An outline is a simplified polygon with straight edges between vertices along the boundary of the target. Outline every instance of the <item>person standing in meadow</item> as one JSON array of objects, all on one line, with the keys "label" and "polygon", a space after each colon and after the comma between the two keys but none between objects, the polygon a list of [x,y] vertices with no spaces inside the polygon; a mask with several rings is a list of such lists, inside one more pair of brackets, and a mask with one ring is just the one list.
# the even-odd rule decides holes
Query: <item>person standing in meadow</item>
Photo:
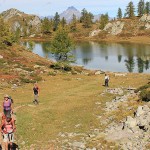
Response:
[{"label": "person standing in meadow", "polygon": [[40,91],[38,86],[37,83],[35,83],[33,89],[34,98],[33,103],[35,104],[39,104],[39,98],[38,100]]},{"label": "person standing in meadow", "polygon": [[11,100],[10,100],[8,95],[6,94],[4,97],[3,106],[2,104],[3,108],[3,111],[6,117],[7,114],[11,114],[13,112],[12,108],[12,104]]},{"label": "person standing in meadow", "polygon": [[109,77],[106,73],[105,76],[105,86],[108,87],[110,85],[108,85],[110,77],[109,79]]}]

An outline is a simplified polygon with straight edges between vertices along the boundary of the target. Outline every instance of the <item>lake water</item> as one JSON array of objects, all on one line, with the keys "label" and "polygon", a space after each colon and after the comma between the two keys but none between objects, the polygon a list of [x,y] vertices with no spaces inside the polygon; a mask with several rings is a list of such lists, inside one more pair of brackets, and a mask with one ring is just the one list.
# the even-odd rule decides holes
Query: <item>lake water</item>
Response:
[{"label": "lake water", "polygon": [[[142,73],[142,72],[146,73],[150,73],[150,45],[143,44],[123,43],[116,43],[96,42],[77,42],[74,50],[72,50],[73,55],[74,55],[76,60],[74,64],[84,66],[84,68],[91,69],[99,69],[104,71],[125,72],[137,72]],[[55,60],[54,55],[51,54],[48,49],[50,48],[50,43],[48,42],[40,42],[30,43],[30,44],[25,42],[24,45],[31,48],[33,52],[43,57],[49,58],[50,59]]]}]

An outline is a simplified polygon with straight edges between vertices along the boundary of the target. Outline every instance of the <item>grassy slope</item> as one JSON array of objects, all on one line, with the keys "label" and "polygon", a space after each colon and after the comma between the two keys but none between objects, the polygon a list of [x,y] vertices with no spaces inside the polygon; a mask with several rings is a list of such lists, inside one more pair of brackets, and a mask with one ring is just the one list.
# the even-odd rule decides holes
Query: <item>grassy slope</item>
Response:
[{"label": "grassy slope", "polygon": [[[17,140],[19,145],[21,145],[22,141],[26,141],[26,147],[32,144],[36,144],[36,147],[43,148],[44,144],[48,145],[48,141],[55,140],[59,132],[67,132],[84,133],[88,133],[92,129],[99,128],[103,131],[104,126],[100,125],[99,121],[97,120],[95,115],[103,115],[104,111],[102,108],[104,108],[106,102],[112,100],[114,96],[109,94],[103,96],[99,95],[106,89],[102,86],[103,82],[104,75],[95,76],[75,75],[71,75],[65,74],[63,75],[58,75],[54,77],[44,76],[44,81],[39,83],[41,89],[40,100],[40,105],[35,107],[32,104],[33,97],[32,92],[32,84],[30,84],[20,87],[14,93],[11,89],[6,89],[1,92],[1,100],[4,93],[7,93],[13,97],[15,101],[15,107],[23,105],[17,112]],[[110,87],[129,87],[127,86],[138,87],[147,83],[150,75],[138,74],[128,74],[127,77],[114,77],[112,73],[111,76]],[[116,121],[123,118],[132,112],[125,113],[121,113],[126,109],[120,109],[120,112],[113,112],[120,115],[116,116]],[[95,102],[102,102],[99,108],[96,109]],[[136,100],[131,104],[136,106],[139,105]],[[83,124],[79,129],[74,127],[78,124]],[[108,116],[103,116],[104,120]],[[82,78],[79,80],[76,78]]]},{"label": "grassy slope", "polygon": [[[110,94],[103,95],[105,96],[99,95],[106,89],[102,85],[103,83],[104,75],[94,75],[88,76],[80,74],[78,75],[73,75],[66,73],[60,73],[55,76],[50,76],[37,73],[43,77],[43,81],[39,82],[39,85],[41,89],[40,98],[40,105],[35,107],[32,103],[33,97],[32,90],[33,84],[28,84],[17,87],[19,88],[15,91],[11,91],[13,90],[4,86],[0,87],[0,98],[2,103],[3,99],[3,95],[6,93],[10,95],[14,98],[14,107],[19,109],[16,110],[17,116],[17,125],[16,142],[23,150],[23,147],[30,149],[29,146],[34,143],[36,149],[44,149],[44,143],[49,147],[49,143],[54,143],[50,140],[56,140],[61,141],[62,139],[56,135],[60,132],[65,132],[84,133],[88,134],[91,130],[97,128],[102,131],[105,129],[105,125],[101,125],[98,119],[96,119],[96,115],[102,115],[102,121],[113,115],[115,116],[113,121],[119,121],[128,115],[132,114],[134,110],[128,111],[125,107],[121,108],[117,111],[111,113],[113,114],[106,114],[103,109],[107,101],[111,101],[115,96]],[[50,62],[45,59],[38,56],[28,51],[24,51],[22,47],[18,46],[13,46],[15,47],[10,48],[5,51],[1,50],[1,54],[5,59],[1,59],[0,68],[0,77],[5,80],[0,80],[1,85],[8,77],[9,88],[13,84],[10,82],[12,78],[15,79],[20,76],[16,72],[12,73],[11,68],[17,64],[17,68],[30,68],[34,69],[34,65],[38,63],[49,66]],[[110,73],[110,87],[114,88],[119,87],[139,87],[145,84],[149,81],[150,75],[148,74],[129,74],[125,77],[115,77],[113,73]],[[130,104],[136,109],[137,106],[143,104],[136,102],[137,98],[131,99]],[[109,149],[109,144],[105,140],[100,138],[98,142],[104,144]],[[101,104],[98,108],[95,102],[100,102]],[[82,124],[78,129],[74,126],[79,124]],[[55,145],[59,146],[60,144],[55,141]],[[93,142],[87,144],[94,146]],[[81,137],[76,137],[79,141]],[[4,62],[8,62],[7,66]]]}]

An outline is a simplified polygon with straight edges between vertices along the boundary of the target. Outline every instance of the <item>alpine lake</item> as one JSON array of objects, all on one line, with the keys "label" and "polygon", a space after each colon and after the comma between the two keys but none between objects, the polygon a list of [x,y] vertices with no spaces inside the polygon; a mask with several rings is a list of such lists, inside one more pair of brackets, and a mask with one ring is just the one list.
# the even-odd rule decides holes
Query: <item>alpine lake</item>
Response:
[{"label": "alpine lake", "polygon": [[[75,47],[71,52],[73,54],[75,61],[71,64],[73,65],[77,65],[82,66],[87,69],[96,70],[108,71],[115,72],[124,72],[145,73],[150,73],[150,45],[146,44],[128,43],[118,43],[98,42],[94,42],[90,41],[88,42],[76,42]],[[47,58],[51,60],[56,61],[55,56],[50,52],[50,48],[51,46],[50,42],[23,42],[22,44],[28,48],[34,53],[39,55],[39,56]]]}]

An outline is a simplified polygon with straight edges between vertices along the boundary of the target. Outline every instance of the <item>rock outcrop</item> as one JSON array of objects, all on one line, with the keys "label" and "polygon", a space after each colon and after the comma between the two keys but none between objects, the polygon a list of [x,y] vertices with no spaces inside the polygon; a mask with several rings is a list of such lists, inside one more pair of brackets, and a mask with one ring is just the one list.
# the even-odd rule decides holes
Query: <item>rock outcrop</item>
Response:
[{"label": "rock outcrop", "polygon": [[142,16],[139,20],[139,21],[144,22],[149,22],[150,24],[150,15],[145,14],[145,15]]},{"label": "rock outcrop", "polygon": [[7,21],[11,18],[15,16],[21,16],[25,13],[19,11],[19,10],[12,8],[10,9],[3,12],[2,12],[1,16],[2,14],[4,21]]},{"label": "rock outcrop", "polygon": [[109,23],[105,26],[104,30],[111,34],[112,35],[117,35],[122,32],[123,28],[125,23],[120,21],[118,21],[113,23]]},{"label": "rock outcrop", "polygon": [[110,124],[108,128],[106,130],[106,139],[108,140],[112,140],[118,142],[123,150],[144,150],[146,145],[149,143],[150,135],[150,107],[147,105],[143,105],[145,106],[139,106],[135,113],[134,112],[134,117],[128,116],[126,118],[124,122],[119,124],[113,124],[115,123]]},{"label": "rock outcrop", "polygon": [[19,29],[21,33],[21,36],[24,36],[24,34],[28,35],[36,33],[40,31],[41,21],[39,17],[35,15],[33,15],[25,14],[25,13],[20,11],[16,9],[12,9],[14,8],[10,9],[1,13],[2,16],[5,22],[9,23],[10,26],[13,32],[17,31],[17,29]]},{"label": "rock outcrop", "polygon": [[145,25],[145,29],[150,29],[150,15],[148,15],[146,14],[142,16],[139,20],[139,21],[147,23]]}]

